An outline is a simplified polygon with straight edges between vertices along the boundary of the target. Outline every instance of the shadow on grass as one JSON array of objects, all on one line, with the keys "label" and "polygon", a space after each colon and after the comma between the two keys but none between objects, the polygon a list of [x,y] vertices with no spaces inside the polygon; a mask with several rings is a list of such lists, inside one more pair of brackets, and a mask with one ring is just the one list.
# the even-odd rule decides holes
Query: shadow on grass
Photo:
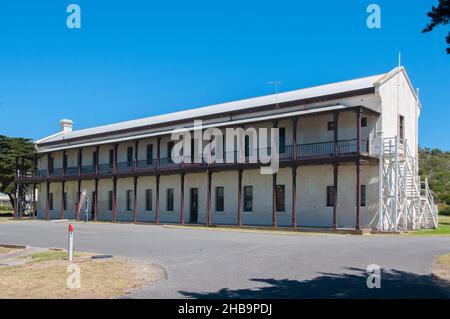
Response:
[{"label": "shadow on grass", "polygon": [[334,273],[320,273],[320,276],[307,280],[302,281],[286,279],[268,279],[255,278],[250,280],[264,285],[255,288],[241,289],[236,290],[225,288],[215,292],[198,293],[194,292],[180,291],[181,294],[189,298],[273,298],[281,299],[296,298],[449,298],[450,283],[434,275],[422,275],[396,270],[382,270],[381,275],[381,288],[369,289],[366,284],[368,275],[365,270],[356,268],[347,268],[353,273],[332,274]]}]

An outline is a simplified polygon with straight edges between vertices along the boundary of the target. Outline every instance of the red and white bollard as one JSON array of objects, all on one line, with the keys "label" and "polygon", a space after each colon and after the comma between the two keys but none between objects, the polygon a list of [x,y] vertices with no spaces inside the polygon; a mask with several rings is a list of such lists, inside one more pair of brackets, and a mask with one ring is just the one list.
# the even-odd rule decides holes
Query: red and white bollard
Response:
[{"label": "red and white bollard", "polygon": [[74,229],[72,225],[70,224],[69,223],[68,232],[69,230],[68,245],[68,260],[71,261],[73,260],[73,231]]}]

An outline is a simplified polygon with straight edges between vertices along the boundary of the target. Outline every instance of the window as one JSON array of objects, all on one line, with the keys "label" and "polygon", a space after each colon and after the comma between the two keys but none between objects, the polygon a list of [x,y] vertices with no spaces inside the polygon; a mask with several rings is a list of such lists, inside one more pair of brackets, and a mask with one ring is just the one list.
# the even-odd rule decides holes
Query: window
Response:
[{"label": "window", "polygon": [[194,139],[192,139],[191,142],[191,163],[194,163],[195,146]]},{"label": "window", "polygon": [[172,188],[168,188],[170,189],[167,189],[167,211],[173,211],[174,209],[173,205],[174,199],[174,190]]},{"label": "window", "polygon": [[127,150],[127,164],[128,166],[132,166],[133,160],[133,147],[128,147]]},{"label": "window", "polygon": [[244,211],[247,212],[251,212],[253,207],[252,208],[253,197],[252,193],[253,187],[251,186],[244,186]]},{"label": "window", "polygon": [[361,185],[360,188],[360,194],[361,198],[360,205],[361,207],[365,207],[366,205],[366,185]]},{"label": "window", "polygon": [[109,191],[108,194],[108,210],[110,211],[112,210],[113,202],[113,191]]},{"label": "window", "polygon": [[281,212],[285,211],[285,185],[276,185],[276,211]]},{"label": "window", "polygon": [[91,194],[92,198],[91,196],[91,213],[93,214],[95,212],[96,198],[96,193],[94,190]]},{"label": "window", "polygon": [[367,127],[367,117],[362,117],[361,120],[361,127]]},{"label": "window", "polygon": [[95,150],[92,154],[92,160],[93,166],[96,166],[97,164],[97,153]]},{"label": "window", "polygon": [[334,131],[334,122],[332,121],[328,121],[327,124],[327,130],[330,131]]},{"label": "window", "polygon": [[227,152],[226,147],[226,138],[224,134],[222,137],[222,151],[223,155],[222,159],[225,164],[226,161],[226,156]]},{"label": "window", "polygon": [[114,160],[114,151],[115,150],[111,149],[109,151],[109,163],[112,167]]},{"label": "window", "polygon": [[279,128],[279,153],[285,153],[285,128]]},{"label": "window", "polygon": [[250,141],[250,137],[249,135],[245,135],[245,141],[244,141],[245,143],[244,147],[245,151],[245,157],[249,157],[250,156],[249,151]]},{"label": "window", "polygon": [[167,154],[167,158],[169,163],[173,163],[171,153],[174,146],[174,142],[172,141],[168,143]]},{"label": "window", "polygon": [[83,155],[81,151],[78,153],[78,165],[81,166],[82,166],[83,160]]},{"label": "window", "polygon": [[147,146],[146,153],[146,159],[147,165],[152,165],[153,161],[153,146],[152,144],[148,144]]},{"label": "window", "polygon": [[132,209],[132,190],[127,190],[126,193],[126,210],[131,211]]},{"label": "window", "polygon": [[49,158],[49,172],[51,175],[54,171],[54,158],[55,157],[51,156]]},{"label": "window", "polygon": [[67,210],[67,194],[65,191],[63,194],[63,210]]},{"label": "window", "polygon": [[53,210],[53,193],[49,193],[49,210]]},{"label": "window", "polygon": [[326,193],[326,201],[327,207],[333,207],[334,205],[334,186],[327,186]]},{"label": "window", "polygon": [[216,187],[216,209],[214,209],[218,212],[223,212],[224,210],[224,187]]},{"label": "window", "polygon": [[152,189],[146,189],[145,194],[145,206],[147,211],[152,211]]},{"label": "window", "polygon": [[404,130],[404,116],[400,115],[399,116],[399,136],[400,140],[403,140],[404,138],[405,133]]},{"label": "window", "polygon": [[68,162],[68,155],[66,154],[64,154],[63,161],[63,169],[66,170]]}]

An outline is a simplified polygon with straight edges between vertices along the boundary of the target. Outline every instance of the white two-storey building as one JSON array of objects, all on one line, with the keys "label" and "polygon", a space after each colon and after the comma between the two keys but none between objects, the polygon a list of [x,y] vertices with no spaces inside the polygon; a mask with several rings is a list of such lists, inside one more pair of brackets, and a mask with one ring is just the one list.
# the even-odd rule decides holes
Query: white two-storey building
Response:
[{"label": "white two-storey building", "polygon": [[[388,73],[266,96],[215,105],[81,130],[73,130],[71,120],[61,120],[61,131],[36,142],[37,154],[29,154],[17,160],[17,217],[31,211],[31,216],[45,219],[84,218],[85,207],[91,220],[163,223],[184,223],[214,225],[341,228],[394,230],[437,226],[437,213],[428,188],[417,176],[418,122],[421,106],[404,68],[396,68]],[[194,140],[194,123],[197,119],[202,121],[201,133],[213,127],[226,134],[227,128],[242,128],[245,135],[233,139],[234,152],[225,147],[220,136]],[[279,168],[274,174],[262,174],[261,167],[269,166],[256,155],[269,148],[273,132],[278,132],[277,144]],[[172,149],[176,143],[171,137],[174,130],[192,133],[191,150],[181,152],[177,158],[172,157]],[[232,155],[221,163],[210,160],[219,153],[219,146]],[[268,141],[254,136],[262,128],[268,128]],[[197,153],[203,149],[210,153],[198,161]],[[35,169],[31,171],[22,168],[32,161]]]}]

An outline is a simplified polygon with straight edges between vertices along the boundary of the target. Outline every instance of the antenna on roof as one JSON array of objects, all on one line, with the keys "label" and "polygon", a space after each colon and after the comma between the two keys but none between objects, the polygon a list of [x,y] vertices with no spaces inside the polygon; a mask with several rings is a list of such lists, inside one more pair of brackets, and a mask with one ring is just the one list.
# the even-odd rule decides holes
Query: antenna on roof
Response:
[{"label": "antenna on roof", "polygon": [[278,97],[278,86],[283,82],[279,81],[270,81],[272,82],[267,82],[267,84],[273,85],[275,86],[275,90],[276,104],[276,108],[279,108]]},{"label": "antenna on roof", "polygon": [[401,65],[401,51],[399,51],[398,54],[398,66],[400,69]]}]

